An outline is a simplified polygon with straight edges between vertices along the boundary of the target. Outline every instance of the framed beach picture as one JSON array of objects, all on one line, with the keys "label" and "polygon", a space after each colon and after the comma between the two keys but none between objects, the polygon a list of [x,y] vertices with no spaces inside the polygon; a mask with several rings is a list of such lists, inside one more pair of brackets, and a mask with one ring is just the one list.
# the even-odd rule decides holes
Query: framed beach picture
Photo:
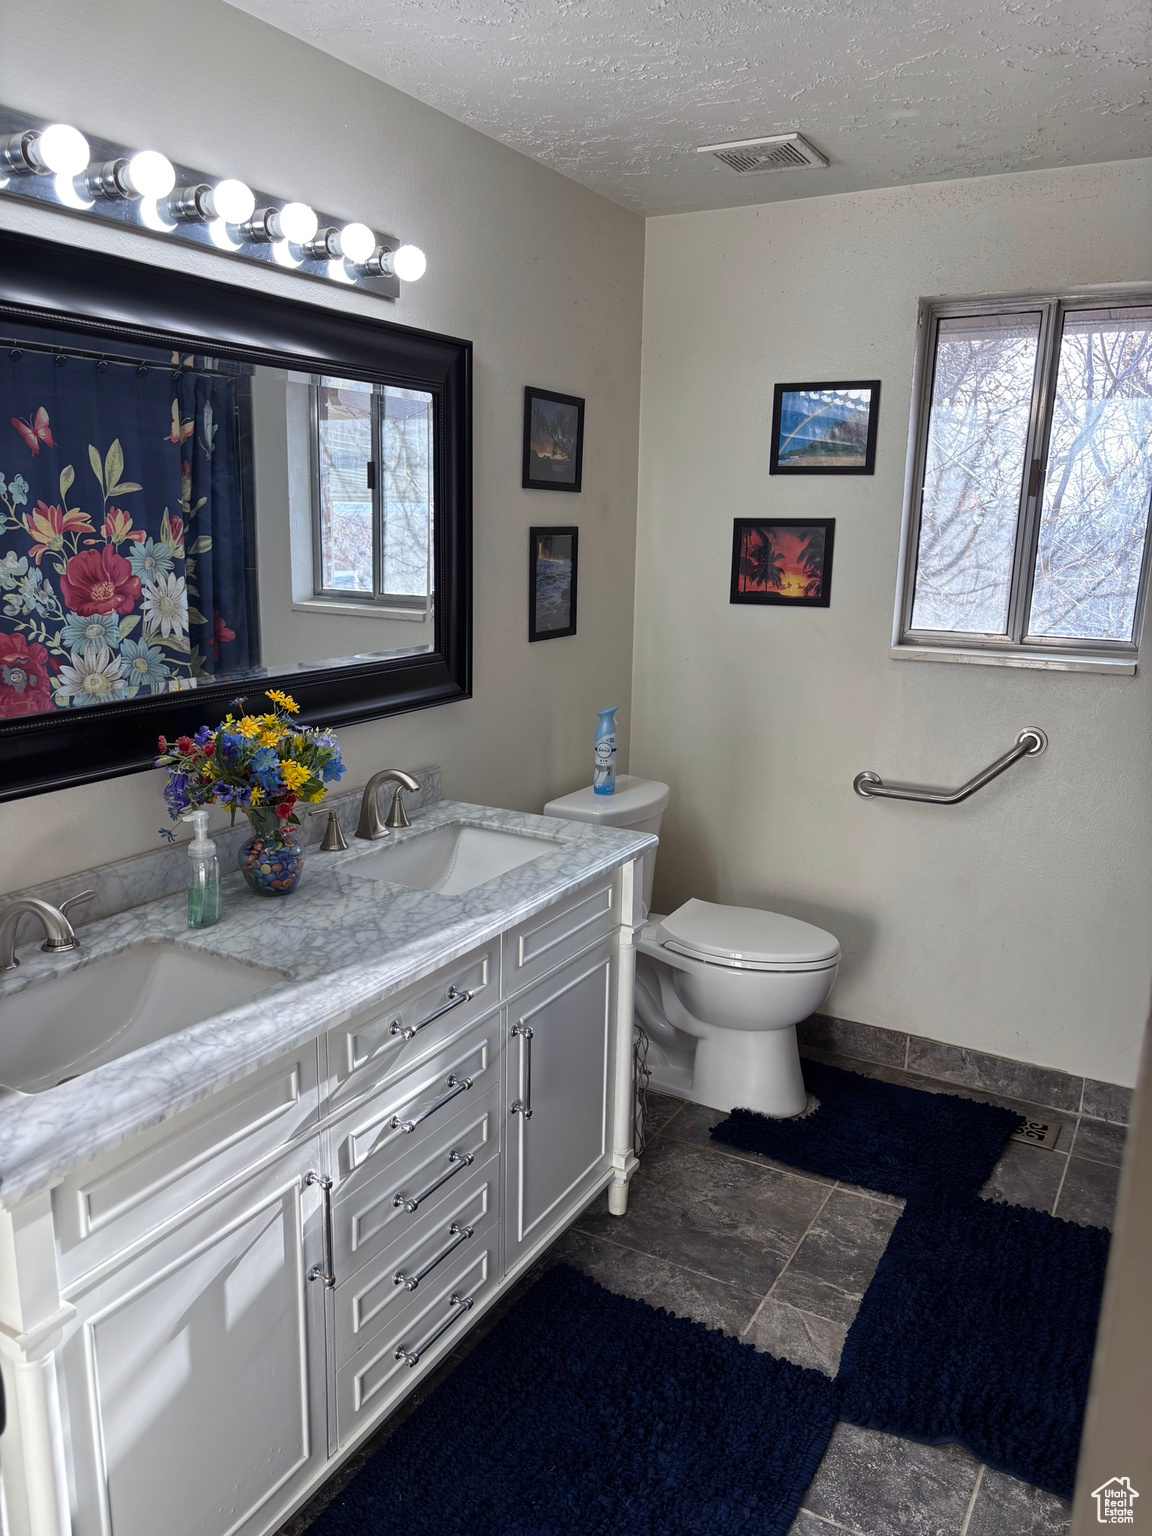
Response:
[{"label": "framed beach picture", "polygon": [[534,527],[530,529],[529,594],[529,642],[575,635],[577,623],[578,527]]},{"label": "framed beach picture", "polygon": [[829,607],[835,519],[814,519],[794,520],[742,518],[734,520],[734,530],[730,598],[731,603],[804,607]]},{"label": "framed beach picture", "polygon": [[530,387],[525,387],[522,487],[577,492],[581,490],[584,415],[584,399]]},{"label": "framed beach picture", "polygon": [[769,473],[775,474],[874,474],[880,380],[841,383],[775,384]]}]

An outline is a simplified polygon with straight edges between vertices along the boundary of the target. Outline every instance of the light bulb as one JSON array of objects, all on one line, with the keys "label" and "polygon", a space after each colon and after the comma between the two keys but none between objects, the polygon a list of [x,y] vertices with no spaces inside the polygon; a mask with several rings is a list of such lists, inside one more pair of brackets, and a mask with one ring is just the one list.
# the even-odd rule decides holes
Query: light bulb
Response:
[{"label": "light bulb", "polygon": [[128,161],[122,173],[122,179],[130,194],[138,197],[163,198],[174,190],[176,180],[174,168],[165,156],[156,151],[146,150],[133,155]]},{"label": "light bulb", "polygon": [[255,208],[255,197],[249,187],[241,181],[231,178],[226,178],[215,184],[210,193],[212,206],[216,216],[231,224],[242,224],[252,216]]},{"label": "light bulb", "polygon": [[234,240],[224,219],[218,218],[208,223],[208,230],[211,241],[218,249],[235,252],[242,250],[242,242]]},{"label": "light bulb", "polygon": [[90,157],[90,148],[85,136],[75,128],[65,124],[52,124],[44,129],[35,140],[34,153],[47,170],[63,177],[75,177],[87,168]]},{"label": "light bulb", "polygon": [[289,202],[275,212],[275,220],[279,233],[287,240],[294,244],[303,245],[313,239],[318,229],[318,219],[311,207],[300,202]]},{"label": "light bulb", "polygon": [[376,247],[376,237],[373,231],[363,223],[353,222],[342,227],[339,234],[340,249],[344,257],[356,265],[362,264],[368,261]]},{"label": "light bulb", "polygon": [[422,250],[412,244],[404,244],[392,253],[391,266],[395,275],[403,281],[410,282],[417,281],[425,274],[428,260]]}]

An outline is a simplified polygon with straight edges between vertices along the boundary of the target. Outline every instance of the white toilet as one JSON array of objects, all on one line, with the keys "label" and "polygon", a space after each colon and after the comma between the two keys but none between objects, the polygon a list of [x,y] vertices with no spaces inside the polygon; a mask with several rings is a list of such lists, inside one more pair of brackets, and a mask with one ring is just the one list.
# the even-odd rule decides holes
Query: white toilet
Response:
[{"label": "white toilet", "polygon": [[[760,909],[720,905],[692,898],[667,917],[652,913],[637,942],[636,1018],[650,1039],[648,1059],[652,1087],[717,1109],[750,1108],[776,1118],[802,1113],[806,1103],[795,1026],[823,1003],[836,979],[841,951],[836,937],[804,921]],[[670,794],[667,784],[619,775],[614,796],[600,796],[590,786],[547,803],[543,814],[657,833]],[[655,854],[644,860],[644,912],[649,914]]]}]

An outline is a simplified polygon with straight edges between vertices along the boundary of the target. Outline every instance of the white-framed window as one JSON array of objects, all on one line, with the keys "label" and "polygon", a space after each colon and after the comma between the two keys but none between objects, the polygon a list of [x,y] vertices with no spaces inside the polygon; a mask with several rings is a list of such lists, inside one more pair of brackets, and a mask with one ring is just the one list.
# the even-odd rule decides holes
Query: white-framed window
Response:
[{"label": "white-framed window", "polygon": [[894,655],[1056,667],[1134,671],[1149,575],[1148,531],[1152,488],[1152,293],[1113,289],[1091,293],[922,302]]},{"label": "white-framed window", "polygon": [[311,384],[313,481],[312,512],[313,590],[315,600],[396,609],[426,609],[432,594],[432,545],[435,509],[434,444],[434,398],[428,391],[322,376]]}]

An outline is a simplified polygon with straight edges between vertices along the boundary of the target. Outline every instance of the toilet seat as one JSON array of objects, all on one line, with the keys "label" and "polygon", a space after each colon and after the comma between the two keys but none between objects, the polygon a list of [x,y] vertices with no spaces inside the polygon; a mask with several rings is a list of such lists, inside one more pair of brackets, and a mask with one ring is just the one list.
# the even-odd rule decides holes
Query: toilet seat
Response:
[{"label": "toilet seat", "polygon": [[767,910],[710,903],[693,898],[658,923],[656,932],[651,935],[662,947],[699,963],[733,969],[773,972],[821,971],[834,967],[840,960],[840,945],[833,935],[800,920]]}]

